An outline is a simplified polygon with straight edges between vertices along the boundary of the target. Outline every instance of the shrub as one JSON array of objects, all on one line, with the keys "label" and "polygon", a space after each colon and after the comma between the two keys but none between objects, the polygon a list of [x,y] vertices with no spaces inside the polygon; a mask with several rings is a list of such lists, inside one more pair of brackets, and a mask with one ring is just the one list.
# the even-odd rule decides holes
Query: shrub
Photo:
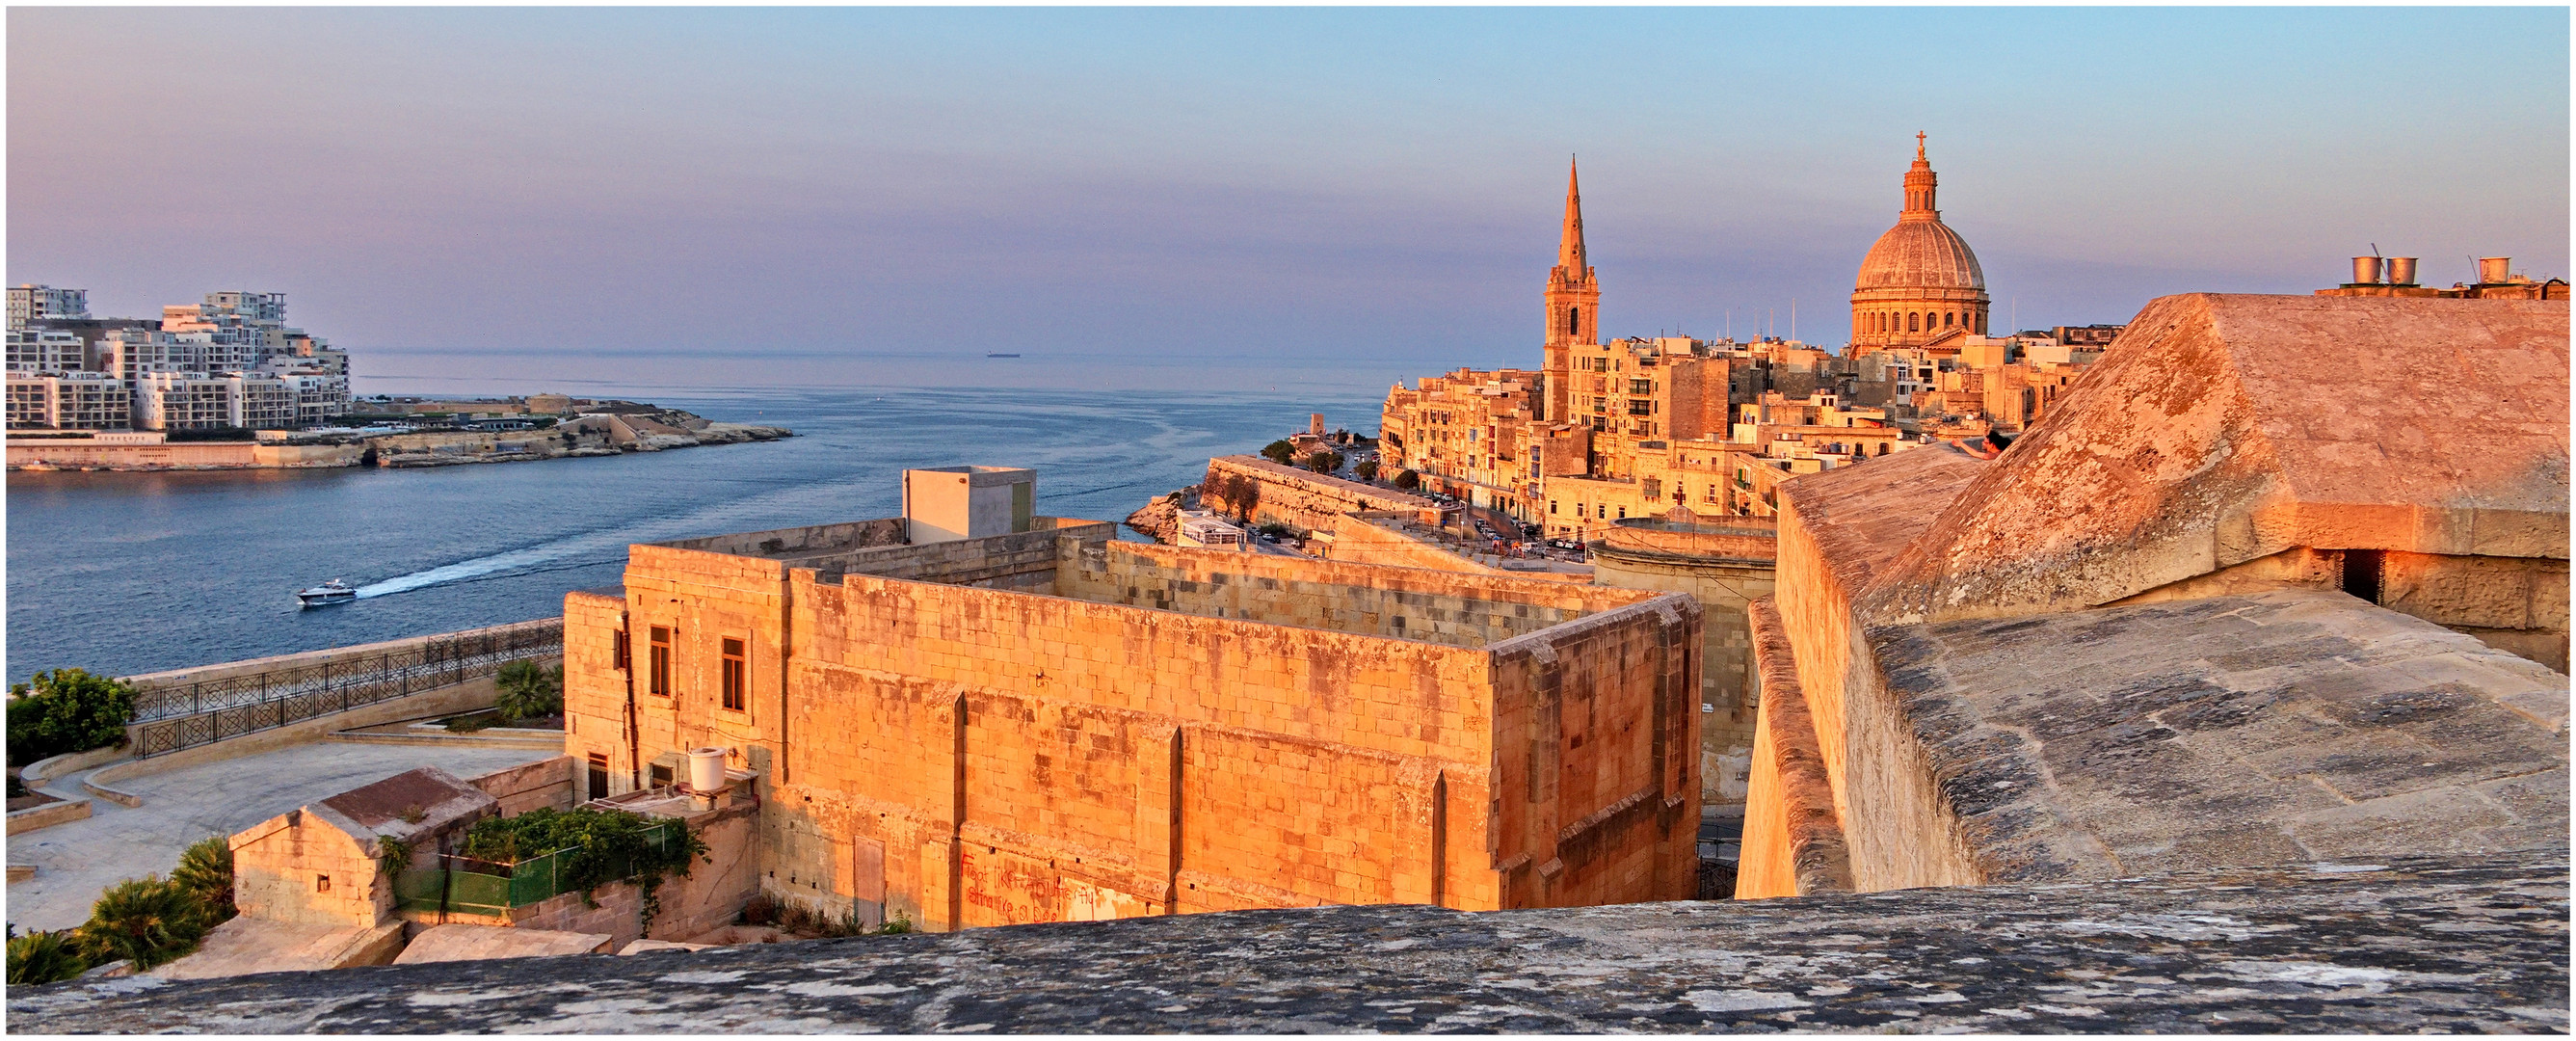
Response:
[{"label": "shrub", "polygon": [[777,900],[765,894],[754,894],[746,903],[741,913],[743,924],[761,926],[771,925],[779,921],[781,908]]},{"label": "shrub", "polygon": [[1332,474],[1338,471],[1346,459],[1342,454],[1329,450],[1319,450],[1308,455],[1304,461],[1307,468],[1321,474]]},{"label": "shrub", "polygon": [[233,854],[226,836],[213,836],[191,844],[182,854],[170,877],[170,883],[191,892],[203,903],[210,917],[208,925],[219,924],[235,916]]},{"label": "shrub", "polygon": [[88,962],[80,952],[78,944],[68,931],[40,931],[8,938],[6,950],[6,983],[10,986],[45,984],[73,979],[89,968]]},{"label": "shrub", "polygon": [[496,704],[504,721],[550,716],[559,713],[562,707],[562,667],[558,666],[548,669],[532,659],[522,659],[504,664],[498,674],[499,699]]},{"label": "shrub", "polygon": [[1419,473],[1411,469],[1405,469],[1398,473],[1393,482],[1397,488],[1409,490],[1418,488],[1421,482]]},{"label": "shrub", "polygon": [[126,880],[105,891],[94,905],[92,917],[76,930],[83,952],[99,964],[121,959],[130,960],[139,972],[191,953],[213,923],[211,911],[195,892],[155,875]]},{"label": "shrub", "polygon": [[30,682],[12,685],[6,711],[8,738],[7,756],[10,764],[23,766],[51,756],[125,744],[124,726],[134,712],[134,690],[120,680],[91,674],[76,667],[37,673]]},{"label": "shrub", "polygon": [[646,844],[645,832],[658,822],[624,811],[578,808],[565,812],[542,807],[513,817],[484,819],[471,826],[458,853],[470,858],[511,864],[566,849],[576,850],[559,868],[565,888],[588,891],[602,884],[632,877],[651,879],[668,869],[687,876],[691,857],[707,852],[702,837],[684,828],[677,848],[666,853]]},{"label": "shrub", "polygon": [[1354,467],[1354,472],[1356,476],[1365,481],[1374,481],[1377,477],[1379,470],[1379,464],[1377,460],[1372,459],[1363,461]]},{"label": "shrub", "polygon": [[1290,464],[1294,451],[1293,447],[1288,440],[1282,439],[1270,443],[1260,450],[1261,455],[1275,462],[1283,464]]}]

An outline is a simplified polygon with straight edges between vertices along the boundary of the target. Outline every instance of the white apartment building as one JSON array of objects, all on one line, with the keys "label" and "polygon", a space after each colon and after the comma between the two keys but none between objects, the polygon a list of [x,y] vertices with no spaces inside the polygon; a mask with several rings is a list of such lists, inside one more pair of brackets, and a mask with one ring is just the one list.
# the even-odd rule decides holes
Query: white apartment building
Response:
[{"label": "white apartment building", "polygon": [[44,285],[24,284],[8,288],[8,330],[24,329],[30,321],[52,318],[88,318],[85,289],[59,289]]},{"label": "white apartment building", "polygon": [[125,383],[104,373],[86,372],[43,374],[12,372],[6,374],[6,425],[13,430],[35,428],[113,430],[128,428],[132,396]]},{"label": "white apartment building", "polygon": [[13,328],[0,335],[5,335],[5,371],[13,373],[61,373],[86,370],[87,351],[80,337],[72,332],[49,329],[23,329]]}]

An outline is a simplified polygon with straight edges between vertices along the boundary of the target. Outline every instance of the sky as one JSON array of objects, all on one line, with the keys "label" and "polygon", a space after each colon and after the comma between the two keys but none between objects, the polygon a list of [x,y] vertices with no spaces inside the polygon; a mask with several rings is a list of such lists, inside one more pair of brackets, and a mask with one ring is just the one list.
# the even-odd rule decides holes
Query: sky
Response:
[{"label": "sky", "polygon": [[2181,291],[2305,292],[2345,280],[2353,254],[2418,255],[2425,283],[2468,280],[2471,256],[2508,255],[2534,277],[2569,274],[2569,32],[2567,8],[878,9],[10,8],[7,14],[7,281],[88,288],[94,314],[146,316],[220,288],[287,292],[290,321],[351,351],[361,393],[432,379],[508,392],[608,381],[722,385],[1372,386],[1460,366],[1536,365],[1569,157],[1579,155],[1604,335],[1791,335],[1839,347],[1859,258],[1895,218],[1917,130],[1927,132],[1945,218],[1980,256],[1998,328],[2123,322],[2152,297]]}]

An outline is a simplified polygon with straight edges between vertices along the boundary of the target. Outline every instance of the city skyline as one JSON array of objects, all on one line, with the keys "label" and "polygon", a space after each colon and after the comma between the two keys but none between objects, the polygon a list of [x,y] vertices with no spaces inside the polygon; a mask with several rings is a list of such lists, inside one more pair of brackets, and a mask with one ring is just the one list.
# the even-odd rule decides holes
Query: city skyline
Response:
[{"label": "city skyline", "polygon": [[[1590,248],[1603,285],[1602,334],[1790,335],[1839,348],[1859,256],[1894,217],[1918,130],[1943,176],[1942,211],[1985,262],[1995,321],[2017,327],[2123,322],[2149,298],[2178,291],[2302,292],[2335,282],[2353,253],[2422,256],[2424,282],[2467,280],[2470,256],[2510,255],[2533,276],[2566,274],[2565,10],[989,11],[187,10],[11,11],[11,281],[87,287],[97,314],[143,314],[204,284],[287,292],[308,323],[379,360],[359,377],[474,370],[498,379],[676,378],[716,357],[741,381],[855,383],[1004,349],[1118,367],[1221,354],[1240,374],[1327,365],[1356,385],[1452,365],[1514,364],[1533,347],[1568,153],[1582,155]],[[208,63],[157,56],[264,51],[294,60]],[[80,74],[109,48],[128,59],[115,79]]]}]

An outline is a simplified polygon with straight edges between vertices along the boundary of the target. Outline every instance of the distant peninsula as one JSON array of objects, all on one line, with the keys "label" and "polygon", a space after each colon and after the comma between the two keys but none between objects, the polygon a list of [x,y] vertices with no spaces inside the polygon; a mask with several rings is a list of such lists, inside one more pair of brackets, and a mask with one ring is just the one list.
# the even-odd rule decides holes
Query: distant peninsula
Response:
[{"label": "distant peninsula", "polygon": [[10,430],[7,439],[7,469],[14,471],[100,470],[141,471],[332,468],[364,466],[412,468],[605,456],[793,437],[788,428],[712,421],[686,411],[630,401],[541,394],[518,398],[448,400],[386,397],[355,399],[337,425],[296,430]]}]

